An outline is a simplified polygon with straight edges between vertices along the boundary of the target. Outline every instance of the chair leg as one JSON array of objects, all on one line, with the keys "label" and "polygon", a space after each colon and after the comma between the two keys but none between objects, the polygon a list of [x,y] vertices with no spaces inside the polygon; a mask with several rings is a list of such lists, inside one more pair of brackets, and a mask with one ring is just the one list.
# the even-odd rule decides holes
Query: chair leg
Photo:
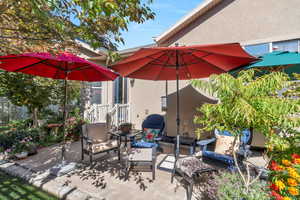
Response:
[{"label": "chair leg", "polygon": [[188,196],[187,200],[191,200],[192,198],[193,187],[193,183],[192,182],[188,188],[189,188],[188,195]]},{"label": "chair leg", "polygon": [[171,184],[172,184],[174,180],[175,170],[173,168],[171,175]]},{"label": "chair leg", "polygon": [[156,164],[152,163],[152,179],[154,182],[155,178],[155,165]]},{"label": "chair leg", "polygon": [[93,155],[91,151],[89,154],[90,160],[90,164],[92,164],[92,157]]},{"label": "chair leg", "polygon": [[82,148],[81,155],[81,161],[85,160],[84,159],[84,152]]}]

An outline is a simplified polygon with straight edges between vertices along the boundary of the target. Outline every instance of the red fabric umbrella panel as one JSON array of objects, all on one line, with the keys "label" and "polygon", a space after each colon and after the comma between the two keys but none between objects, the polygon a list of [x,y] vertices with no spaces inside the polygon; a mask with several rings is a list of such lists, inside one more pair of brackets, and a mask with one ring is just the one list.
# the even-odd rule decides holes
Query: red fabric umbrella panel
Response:
[{"label": "red fabric umbrella panel", "polygon": [[146,48],[142,48],[131,56],[116,64],[112,68],[123,76],[142,79],[153,80],[175,80],[177,79],[176,75],[178,70],[178,79],[182,80],[185,79],[191,79],[207,77],[213,74],[218,74],[223,73],[249,63],[257,59],[243,50],[241,46],[237,43],[233,43],[231,44],[199,45],[195,46],[162,47]]},{"label": "red fabric umbrella panel", "polygon": [[106,81],[113,80],[118,76],[108,69],[104,67],[94,64],[84,59],[74,55],[70,53],[62,53],[57,55],[53,55],[49,53],[24,53],[24,54],[0,56],[0,68],[12,72],[20,72],[33,75],[38,76],[46,77],[54,79],[63,79],[85,81]]}]

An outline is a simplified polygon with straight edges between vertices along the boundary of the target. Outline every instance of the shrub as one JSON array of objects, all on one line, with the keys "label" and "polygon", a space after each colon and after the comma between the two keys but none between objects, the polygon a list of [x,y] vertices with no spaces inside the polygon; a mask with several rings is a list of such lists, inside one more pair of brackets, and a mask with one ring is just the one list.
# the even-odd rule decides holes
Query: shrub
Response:
[{"label": "shrub", "polygon": [[242,180],[241,179],[237,173],[231,173],[225,172],[219,176],[217,180],[218,184],[218,190],[217,194],[218,198],[216,199],[225,200],[231,199],[236,200],[242,200],[240,199],[247,200],[269,200],[270,198],[268,192],[266,188],[266,184],[262,182],[256,182],[251,185],[247,191],[243,184]]}]

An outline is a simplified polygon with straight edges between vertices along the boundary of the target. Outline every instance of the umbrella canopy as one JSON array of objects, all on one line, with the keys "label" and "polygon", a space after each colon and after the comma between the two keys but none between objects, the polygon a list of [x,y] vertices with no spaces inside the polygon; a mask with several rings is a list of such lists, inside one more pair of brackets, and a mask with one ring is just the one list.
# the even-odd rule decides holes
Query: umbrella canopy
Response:
[{"label": "umbrella canopy", "polygon": [[193,46],[164,47],[142,48],[131,56],[112,66],[111,68],[118,72],[123,76],[142,79],[153,80],[176,80],[178,71],[178,79],[182,80],[185,79],[191,79],[207,77],[213,74],[218,74],[226,72],[243,65],[250,63],[256,59],[243,50],[238,43],[233,43],[231,44],[201,45]]},{"label": "umbrella canopy", "polygon": [[123,76],[142,79],[153,80],[176,80],[177,96],[177,115],[176,119],[177,131],[177,137],[175,157],[178,157],[179,153],[179,141],[180,137],[179,132],[180,123],[179,110],[179,80],[201,78],[210,76],[212,74],[218,74],[226,72],[256,60],[256,58],[250,55],[242,49],[239,43],[232,43],[230,44],[198,45],[194,46],[185,46],[165,47],[143,48],[139,50],[131,56],[112,66],[111,68],[118,72]]},{"label": "umbrella canopy", "polygon": [[57,55],[53,55],[49,53],[23,53],[25,54],[14,55],[0,56],[0,68],[12,72],[19,72],[32,75],[56,79],[64,79],[64,101],[63,118],[64,116],[63,125],[63,137],[62,156],[62,160],[64,160],[65,144],[65,123],[67,116],[66,108],[67,100],[67,80],[76,80],[93,82],[94,81],[107,81],[114,80],[118,75],[106,68],[92,63],[84,59],[74,55],[70,53],[62,53]]},{"label": "umbrella canopy", "polygon": [[84,59],[74,55],[70,53],[62,53],[57,55],[53,55],[49,53],[24,53],[24,54],[0,56],[0,68],[12,72],[20,72],[33,75],[56,79],[80,80],[81,81],[105,81],[114,80],[118,75],[106,68],[92,63]]},{"label": "umbrella canopy", "polygon": [[245,67],[244,69],[256,68],[266,70],[282,70],[288,74],[296,73],[300,73],[300,55],[298,52],[278,51],[273,51],[275,52],[264,54],[265,55],[259,57],[260,59],[259,61],[251,64]]}]

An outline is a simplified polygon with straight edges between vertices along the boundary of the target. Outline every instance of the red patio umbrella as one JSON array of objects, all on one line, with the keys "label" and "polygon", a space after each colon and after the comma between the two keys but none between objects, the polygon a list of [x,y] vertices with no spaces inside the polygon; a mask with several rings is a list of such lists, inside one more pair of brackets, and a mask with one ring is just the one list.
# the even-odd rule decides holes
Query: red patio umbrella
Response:
[{"label": "red patio umbrella", "polygon": [[223,73],[244,65],[248,64],[256,59],[243,50],[239,43],[232,43],[228,44],[199,45],[191,46],[187,46],[163,47],[143,48],[139,50],[131,56],[110,67],[122,75],[121,76],[141,79],[154,80],[176,80],[177,90],[177,117],[176,121],[177,127],[177,142],[176,153],[179,153],[179,129],[180,125],[179,110],[179,89],[178,80],[192,79],[208,77],[212,74],[218,74]]},{"label": "red patio umbrella", "polygon": [[99,81],[107,81],[114,80],[118,75],[106,68],[99,65],[94,64],[84,59],[74,55],[70,53],[62,53],[55,55],[48,53],[23,53],[25,54],[12,55],[0,56],[0,68],[12,72],[19,72],[32,75],[50,78],[55,79],[64,79],[64,92],[65,96],[64,100],[63,127],[63,135],[62,160],[64,160],[65,144],[65,121],[67,117],[66,107],[67,99],[67,80],[73,80],[94,82]]}]

